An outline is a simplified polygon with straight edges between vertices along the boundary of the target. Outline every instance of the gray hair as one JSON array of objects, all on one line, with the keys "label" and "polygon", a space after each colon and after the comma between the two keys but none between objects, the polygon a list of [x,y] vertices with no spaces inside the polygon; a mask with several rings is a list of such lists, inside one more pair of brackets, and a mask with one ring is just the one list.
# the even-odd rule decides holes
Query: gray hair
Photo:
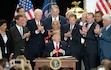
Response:
[{"label": "gray hair", "polygon": [[74,14],[75,13],[71,10],[67,11],[65,14],[66,16],[69,12],[70,13]]},{"label": "gray hair", "polygon": [[111,21],[111,15],[110,14],[107,14],[103,15],[102,19],[107,19],[105,20]]},{"label": "gray hair", "polygon": [[52,4],[51,9],[54,8],[58,8],[59,10],[59,6],[57,5],[53,5]]},{"label": "gray hair", "polygon": [[43,13],[41,9],[35,9],[34,13],[35,15],[38,11],[39,12]]}]

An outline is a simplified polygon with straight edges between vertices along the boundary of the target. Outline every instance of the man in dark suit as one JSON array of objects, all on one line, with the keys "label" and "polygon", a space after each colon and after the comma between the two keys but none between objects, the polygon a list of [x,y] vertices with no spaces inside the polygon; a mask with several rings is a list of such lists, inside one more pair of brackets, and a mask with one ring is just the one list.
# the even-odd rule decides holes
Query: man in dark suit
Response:
[{"label": "man in dark suit", "polygon": [[14,57],[15,59],[18,55],[23,54],[26,52],[26,48],[25,50],[26,46],[26,42],[27,40],[25,39],[28,39],[30,35],[30,33],[28,29],[28,28],[23,26],[24,19],[22,18],[24,18],[23,15],[17,15],[15,19],[16,19],[16,25],[15,25],[9,29],[11,30],[9,31],[12,39],[14,50]]},{"label": "man in dark suit", "polygon": [[97,53],[98,45],[97,40],[95,36],[94,30],[97,24],[94,22],[94,14],[92,13],[87,13],[87,22],[86,26],[82,26],[82,29],[80,31],[81,35],[83,35],[84,40],[85,38],[84,43],[85,51],[84,52],[84,56],[86,59],[85,58],[86,62],[85,60],[86,64],[86,70],[90,70],[92,68],[96,67],[97,65],[96,61],[97,63]]},{"label": "man in dark suit", "polygon": [[30,20],[27,22],[27,26],[29,29],[31,33],[31,35],[29,39],[28,50],[28,57],[31,61],[31,62],[35,59],[33,58],[41,57],[42,51],[44,47],[45,43],[44,38],[45,37],[49,34],[48,33],[45,29],[45,26],[43,21],[41,20],[42,16],[42,10],[41,9],[37,9],[34,11],[35,19]]},{"label": "man in dark suit", "polygon": [[81,63],[80,58],[82,54],[82,45],[80,41],[81,36],[79,32],[79,28],[81,27],[77,24],[77,18],[75,14],[71,14],[69,17],[69,23],[64,25],[63,24],[62,31],[62,40],[66,41],[70,46],[71,55],[74,57],[76,57],[79,61],[77,64],[77,70],[81,70]]},{"label": "man in dark suit", "polygon": [[59,7],[57,5],[53,5],[51,9],[51,17],[49,17],[45,19],[45,23],[47,27],[45,28],[48,30],[52,29],[51,25],[52,23],[52,21],[56,20],[60,22],[61,26],[62,26],[62,25],[67,23],[67,19],[66,21],[65,17],[59,15]]},{"label": "man in dark suit", "polygon": [[103,18],[103,24],[104,26],[101,30],[99,26],[96,26],[95,30],[94,30],[97,35],[99,35],[99,39],[98,42],[99,40],[100,54],[100,61],[105,60],[103,59],[107,59],[111,60],[111,50],[110,52],[111,46],[110,48],[111,44],[111,15],[105,14],[107,15],[105,15],[101,18]]},{"label": "man in dark suit", "polygon": [[50,57],[48,56],[53,57],[57,57],[66,55],[70,55],[70,53],[69,48],[67,43],[63,41],[61,41],[61,37],[60,32],[59,30],[56,30],[52,32],[52,41],[51,41],[47,43],[46,42],[45,48],[43,52],[43,56],[46,57]]}]

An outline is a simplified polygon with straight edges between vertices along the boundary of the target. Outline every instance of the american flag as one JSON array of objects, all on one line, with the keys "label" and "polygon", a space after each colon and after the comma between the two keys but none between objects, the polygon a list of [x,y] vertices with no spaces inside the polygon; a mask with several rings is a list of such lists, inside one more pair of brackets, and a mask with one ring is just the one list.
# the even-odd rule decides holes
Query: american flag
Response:
[{"label": "american flag", "polygon": [[96,11],[100,11],[104,14],[111,14],[111,0],[98,0],[96,3]]},{"label": "american flag", "polygon": [[[34,18],[34,10],[33,5],[31,1],[32,0],[19,0],[19,3],[17,4],[17,8],[22,7],[23,7],[25,11],[25,15],[28,21],[29,20],[31,19]],[[14,16],[18,15],[17,14],[17,13],[16,11]]]}]

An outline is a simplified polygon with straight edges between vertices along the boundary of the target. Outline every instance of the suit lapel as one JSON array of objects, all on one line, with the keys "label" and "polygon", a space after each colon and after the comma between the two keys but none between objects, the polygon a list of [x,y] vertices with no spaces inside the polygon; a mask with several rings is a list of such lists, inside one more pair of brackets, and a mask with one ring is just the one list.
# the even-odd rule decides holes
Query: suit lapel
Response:
[{"label": "suit lapel", "polygon": [[95,23],[93,21],[93,23],[88,30],[89,33],[94,27]]},{"label": "suit lapel", "polygon": [[107,31],[109,31],[107,32],[111,31],[111,25]]},{"label": "suit lapel", "polygon": [[20,32],[19,31],[15,25],[14,30],[15,28],[15,33],[16,31],[18,35],[21,36]]},{"label": "suit lapel", "polygon": [[59,23],[61,23],[61,19],[59,15]]},{"label": "suit lapel", "polygon": [[4,43],[1,33],[0,36],[0,40],[1,42],[0,43]]},{"label": "suit lapel", "polygon": [[65,29],[68,29],[65,31],[69,31],[70,29],[70,25],[69,22]]},{"label": "suit lapel", "polygon": [[24,26],[23,28],[22,26],[23,30],[23,36],[26,32]]},{"label": "suit lapel", "polygon": [[53,41],[51,41],[52,50],[55,49]]},{"label": "suit lapel", "polygon": [[33,21],[34,28],[37,29],[38,29],[35,19]]}]

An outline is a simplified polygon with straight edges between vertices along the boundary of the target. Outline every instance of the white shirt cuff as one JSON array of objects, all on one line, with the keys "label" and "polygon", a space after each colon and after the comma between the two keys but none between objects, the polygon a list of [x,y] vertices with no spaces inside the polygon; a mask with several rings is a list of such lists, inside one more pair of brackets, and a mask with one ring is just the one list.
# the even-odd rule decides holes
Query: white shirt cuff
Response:
[{"label": "white shirt cuff", "polygon": [[64,56],[65,54],[65,50],[63,54]]},{"label": "white shirt cuff", "polygon": [[35,33],[38,34],[39,34],[39,31],[35,30]]},{"label": "white shirt cuff", "polygon": [[99,37],[103,36],[102,35],[102,33],[100,33]]},{"label": "white shirt cuff", "polygon": [[40,33],[44,34],[45,30],[44,30]]},{"label": "white shirt cuff", "polygon": [[72,37],[70,37],[70,40],[72,40]]},{"label": "white shirt cuff", "polygon": [[26,38],[26,41],[30,40],[28,39],[30,38]]},{"label": "white shirt cuff", "polygon": [[81,42],[82,44],[86,41],[85,40],[84,38],[81,38]]},{"label": "white shirt cuff", "polygon": [[67,37],[64,37],[65,42],[67,39]]},{"label": "white shirt cuff", "polygon": [[53,55],[51,51],[50,53],[50,57],[54,56]]}]

